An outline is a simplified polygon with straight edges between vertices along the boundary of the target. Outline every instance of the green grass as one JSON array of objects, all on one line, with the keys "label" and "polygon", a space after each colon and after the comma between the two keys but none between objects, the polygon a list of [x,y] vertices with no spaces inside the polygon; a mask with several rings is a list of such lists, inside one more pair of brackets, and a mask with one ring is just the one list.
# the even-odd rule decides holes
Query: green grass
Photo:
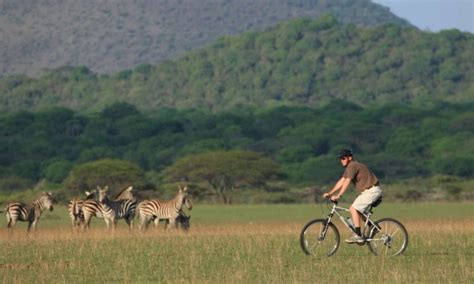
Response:
[{"label": "green grass", "polygon": [[[27,237],[24,223],[11,233],[0,232],[0,243],[2,250],[0,257],[0,277],[4,283],[38,282],[43,283],[151,282],[264,283],[300,283],[355,282],[382,283],[433,282],[437,283],[474,281],[474,222],[473,218],[474,208],[473,203],[414,203],[410,204],[383,204],[375,213],[381,217],[392,216],[404,222],[410,235],[410,245],[403,256],[388,259],[371,255],[367,247],[342,244],[334,257],[317,259],[306,256],[301,251],[298,238],[301,227],[310,219],[323,216],[319,205],[237,205],[233,206],[197,205],[191,212],[191,231],[187,234],[180,232],[163,232],[162,228],[142,234],[136,231],[128,232],[122,222],[117,231],[113,233],[106,231],[102,220],[95,220],[91,231],[79,234],[72,232],[65,208],[58,208],[53,212],[47,212],[40,221],[38,231]],[[349,236],[347,232],[338,224],[343,238]]]},{"label": "green grass", "polygon": [[[287,222],[306,223],[309,219],[320,218],[326,215],[328,211],[326,205],[316,204],[267,205],[233,205],[229,206],[204,204],[195,206],[192,211],[186,210],[186,213],[192,216],[192,224],[220,224],[225,223],[234,224],[243,224],[247,223],[256,224],[282,222]],[[374,219],[385,217],[391,217],[401,220],[430,220],[463,218],[467,216],[474,216],[474,203],[470,202],[459,202],[455,203],[445,202],[437,203],[383,203],[378,207],[374,209]],[[64,206],[56,206],[53,212],[43,212],[38,227],[41,228],[66,228],[70,227],[70,221],[67,210]],[[94,218],[92,220],[92,226],[98,228],[105,227],[103,220]],[[120,227],[125,227],[125,223],[120,219],[118,223]],[[6,223],[4,218],[0,222],[0,226],[4,227]],[[26,223],[18,223],[17,226],[26,228]],[[346,208],[350,205],[346,203],[342,203],[339,205]]]}]

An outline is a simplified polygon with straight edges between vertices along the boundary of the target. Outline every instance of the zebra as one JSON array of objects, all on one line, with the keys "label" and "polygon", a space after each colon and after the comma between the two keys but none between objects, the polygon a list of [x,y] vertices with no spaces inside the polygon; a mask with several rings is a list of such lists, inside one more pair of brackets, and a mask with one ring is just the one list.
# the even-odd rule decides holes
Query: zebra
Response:
[{"label": "zebra", "polygon": [[[129,229],[133,229],[133,218],[134,220],[137,204],[137,200],[123,199],[115,201],[108,198],[108,188],[106,187],[99,190],[99,202],[102,207],[102,213],[108,229],[112,224],[112,228],[115,228],[117,219],[125,219],[125,220],[129,227]],[[117,195],[120,196],[121,194]]]},{"label": "zebra", "polygon": [[173,227],[177,228],[176,221],[182,211],[183,204],[190,210],[192,210],[192,204],[188,196],[187,185],[183,188],[178,186],[179,190],[177,194],[173,199],[167,201],[157,200],[159,199],[151,200],[146,200],[141,202],[138,207],[138,215],[140,222],[139,226],[141,230],[146,229],[151,221],[153,220],[156,226],[160,220],[167,220],[167,228]]},{"label": "zebra", "polygon": [[[176,225],[179,224],[180,224],[181,229],[186,232],[188,232],[190,227],[190,220],[191,216],[188,216],[181,210],[179,213],[178,217],[176,219]],[[160,219],[156,218],[153,220],[156,228],[157,224],[158,225],[159,220]],[[169,220],[165,220],[166,227],[169,223]]]},{"label": "zebra", "polygon": [[82,211],[81,208],[85,200],[92,200],[96,198],[97,193],[96,189],[91,191],[85,191],[86,198],[83,200],[75,198],[68,203],[68,212],[72,222],[73,228],[74,229],[78,229],[83,222],[84,220],[84,216]]},{"label": "zebra", "polygon": [[[186,232],[189,231],[190,225],[190,220],[191,216],[187,216],[182,209],[181,211],[180,209],[178,217],[176,219],[176,225],[178,225],[179,224],[181,229]],[[168,226],[169,222],[169,219],[161,219],[157,218],[153,215],[150,220],[151,222],[152,220],[156,229],[161,221],[165,221],[165,226]],[[140,206],[144,206],[148,203],[152,201],[150,200],[144,200],[138,204],[137,210],[140,211]]]},{"label": "zebra", "polygon": [[[115,219],[125,218],[126,221],[130,228],[132,228],[132,221],[135,214],[136,206],[136,202],[132,192],[133,188],[131,186],[123,190],[115,197],[115,201],[108,200],[107,195],[108,190],[108,186],[103,187],[105,188],[96,187],[99,192],[99,200],[86,200],[84,201],[80,210],[82,213],[84,221],[84,228],[89,228],[90,226],[91,218],[94,216],[98,218],[103,218],[108,228],[112,225],[115,227]],[[109,204],[113,203],[116,204],[120,203],[122,204],[126,204],[129,211],[128,214],[113,214],[110,205],[107,205],[103,202],[106,198]],[[123,216],[118,218],[117,216]]]},{"label": "zebra", "polygon": [[10,203],[5,207],[4,211],[6,214],[7,224],[7,228],[9,231],[15,226],[17,221],[28,221],[28,227],[27,232],[30,232],[31,229],[36,230],[36,226],[41,215],[44,210],[48,209],[53,212],[53,198],[51,192],[43,192],[38,198],[29,205],[22,203],[18,202]]},{"label": "zebra", "polygon": [[125,200],[136,200],[132,192],[133,188],[134,187],[130,186],[129,187],[125,189],[120,192],[115,196],[114,201]]}]

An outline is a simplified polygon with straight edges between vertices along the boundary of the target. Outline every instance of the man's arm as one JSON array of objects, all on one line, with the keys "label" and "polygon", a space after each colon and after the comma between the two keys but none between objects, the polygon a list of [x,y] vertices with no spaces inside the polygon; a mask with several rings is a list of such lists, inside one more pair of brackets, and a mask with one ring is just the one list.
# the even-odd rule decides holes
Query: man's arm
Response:
[{"label": "man's arm", "polygon": [[343,176],[341,179],[337,181],[333,188],[328,192],[324,193],[323,196],[324,198],[332,196],[334,193],[341,189],[344,183],[345,178]]},{"label": "man's arm", "polygon": [[340,180],[341,184],[341,188],[340,189],[339,194],[333,197],[332,200],[337,200],[342,196],[349,186],[351,181],[349,178],[342,177]]},{"label": "man's arm", "polygon": [[[325,198],[330,196],[333,201],[338,200],[347,189],[349,187],[350,183],[351,180],[349,178],[341,177],[341,178],[334,186],[329,192],[323,194],[324,199]],[[334,196],[332,195],[336,192],[339,191],[339,194]]]}]

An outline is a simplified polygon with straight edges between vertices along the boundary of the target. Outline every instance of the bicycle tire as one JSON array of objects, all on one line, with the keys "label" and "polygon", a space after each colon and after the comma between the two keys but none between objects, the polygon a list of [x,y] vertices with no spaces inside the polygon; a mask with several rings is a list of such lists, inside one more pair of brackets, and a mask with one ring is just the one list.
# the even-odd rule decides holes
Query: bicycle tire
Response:
[{"label": "bicycle tire", "polygon": [[[405,251],[408,246],[408,233],[406,229],[401,222],[395,219],[391,218],[383,218],[376,221],[377,227],[374,226],[369,229],[369,233],[366,235],[366,239],[371,240],[367,242],[369,249],[373,254],[378,256],[382,255],[391,257],[396,256],[401,254]],[[380,232],[376,227],[381,228]]]},{"label": "bicycle tire", "polygon": [[[310,221],[304,225],[302,230],[300,234],[300,244],[303,251],[306,255],[315,256],[325,255],[326,256],[332,256],[337,250],[340,244],[340,235],[338,230],[336,226],[331,222],[326,226],[326,220],[322,219],[316,219]],[[327,229],[322,237],[321,234],[325,227]]]}]

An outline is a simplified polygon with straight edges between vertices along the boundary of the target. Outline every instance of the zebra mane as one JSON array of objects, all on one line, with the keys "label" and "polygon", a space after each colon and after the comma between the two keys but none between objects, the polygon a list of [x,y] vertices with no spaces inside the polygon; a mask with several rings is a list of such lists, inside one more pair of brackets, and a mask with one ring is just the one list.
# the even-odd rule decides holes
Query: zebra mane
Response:
[{"label": "zebra mane", "polygon": [[115,201],[122,200],[134,200],[134,197],[132,192],[133,188],[134,187],[130,186],[129,187],[124,189],[116,195],[114,199]]}]

